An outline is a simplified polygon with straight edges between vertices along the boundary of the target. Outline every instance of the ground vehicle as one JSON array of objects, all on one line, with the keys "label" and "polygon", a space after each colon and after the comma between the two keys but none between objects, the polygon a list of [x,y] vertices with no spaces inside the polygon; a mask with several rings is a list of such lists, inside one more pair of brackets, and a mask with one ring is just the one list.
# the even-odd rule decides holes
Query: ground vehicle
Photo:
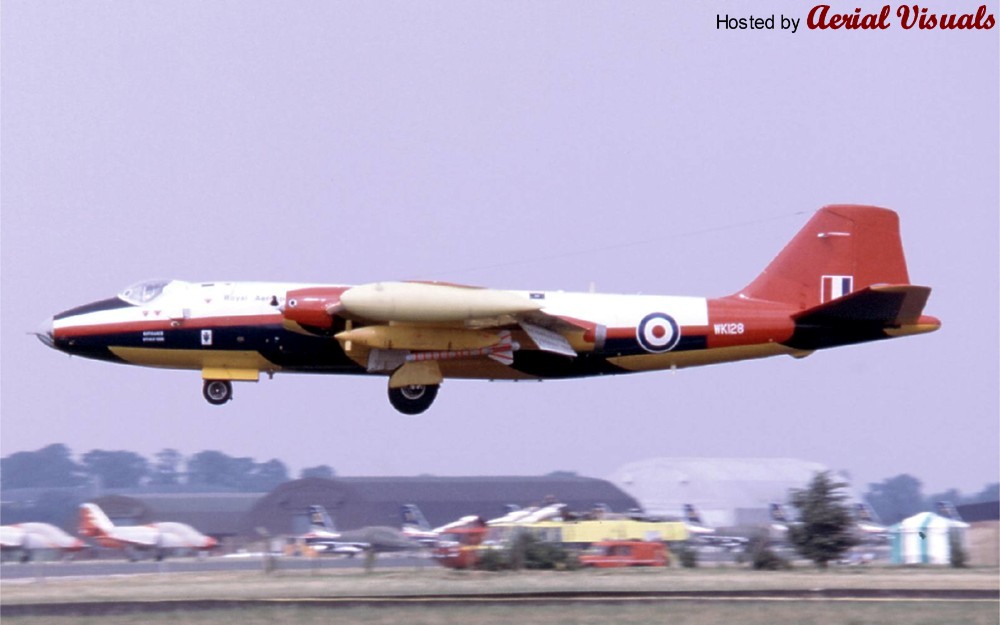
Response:
[{"label": "ground vehicle", "polygon": [[479,559],[480,551],[485,548],[482,544],[489,529],[482,525],[454,528],[442,534],[433,550],[433,557],[441,564],[449,568],[460,569],[474,568]]},{"label": "ground vehicle", "polygon": [[596,543],[583,554],[579,558],[581,564],[586,567],[609,568],[635,566],[666,566],[669,560],[666,548],[662,542],[650,541],[607,540]]}]

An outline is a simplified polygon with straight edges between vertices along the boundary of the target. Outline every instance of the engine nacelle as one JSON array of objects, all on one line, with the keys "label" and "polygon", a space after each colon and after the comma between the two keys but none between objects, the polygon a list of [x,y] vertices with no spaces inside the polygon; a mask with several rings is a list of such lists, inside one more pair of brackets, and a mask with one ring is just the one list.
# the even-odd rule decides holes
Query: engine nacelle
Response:
[{"label": "engine nacelle", "polygon": [[285,319],[292,321],[300,325],[328,329],[333,327],[333,317],[341,307],[340,296],[349,287],[310,287],[306,288],[291,290],[286,293],[286,297],[282,313]]}]

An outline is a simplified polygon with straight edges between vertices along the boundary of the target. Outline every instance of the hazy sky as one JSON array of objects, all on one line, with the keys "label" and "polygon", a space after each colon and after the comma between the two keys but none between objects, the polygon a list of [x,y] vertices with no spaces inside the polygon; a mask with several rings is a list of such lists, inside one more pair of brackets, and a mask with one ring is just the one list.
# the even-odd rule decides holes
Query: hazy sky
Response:
[{"label": "hazy sky", "polygon": [[[717,30],[716,14],[805,17],[812,3],[779,1],[535,2],[67,2],[3,0],[2,25],[2,455],[64,441],[78,454],[93,449],[224,451],[230,455],[285,460],[292,470],[327,463],[343,475],[539,474],[559,469],[603,478],[625,462],[658,456],[795,457],[850,471],[858,487],[905,472],[923,479],[926,492],[954,486],[970,493],[999,478],[998,370],[1000,25],[988,31],[930,32],[893,27],[885,31]],[[447,381],[432,410],[417,418],[396,414],[385,397],[385,378],[288,375],[236,386],[236,400],[221,409],[203,401],[199,373],[144,369],[66,357],[26,334],[55,312],[112,295],[130,283],[149,278],[357,283],[388,279],[436,279],[506,288],[583,290],[717,296],[732,293],[751,280],[818,207],[841,202],[871,203],[898,210],[912,282],[934,287],[927,310],[944,321],[936,334],[820,352],[802,361],[782,358],[680,371],[543,383]],[[932,11],[975,12],[979,0],[927,2]]]}]

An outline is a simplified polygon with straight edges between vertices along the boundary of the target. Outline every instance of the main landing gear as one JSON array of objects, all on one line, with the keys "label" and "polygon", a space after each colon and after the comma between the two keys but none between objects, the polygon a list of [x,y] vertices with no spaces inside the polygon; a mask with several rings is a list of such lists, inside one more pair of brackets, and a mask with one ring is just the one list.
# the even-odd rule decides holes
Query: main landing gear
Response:
[{"label": "main landing gear", "polygon": [[217,405],[224,404],[233,399],[233,393],[231,381],[226,380],[205,380],[203,387],[203,395],[210,404]]},{"label": "main landing gear", "polygon": [[398,388],[388,388],[388,394],[389,400],[393,407],[403,414],[412,415],[420,414],[430,407],[437,395],[439,385],[411,385]]}]

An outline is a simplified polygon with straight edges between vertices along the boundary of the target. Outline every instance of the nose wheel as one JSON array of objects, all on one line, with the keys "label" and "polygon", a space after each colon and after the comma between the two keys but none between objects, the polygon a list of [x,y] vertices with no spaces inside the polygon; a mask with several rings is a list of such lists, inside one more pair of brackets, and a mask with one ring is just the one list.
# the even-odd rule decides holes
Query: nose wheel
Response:
[{"label": "nose wheel", "polygon": [[394,408],[403,414],[412,415],[420,414],[429,408],[436,397],[439,385],[411,385],[398,388],[389,388],[388,392],[389,400]]},{"label": "nose wheel", "polygon": [[210,404],[217,405],[221,405],[226,403],[232,399],[233,395],[232,385],[230,381],[226,380],[205,380],[203,387],[203,395]]}]

